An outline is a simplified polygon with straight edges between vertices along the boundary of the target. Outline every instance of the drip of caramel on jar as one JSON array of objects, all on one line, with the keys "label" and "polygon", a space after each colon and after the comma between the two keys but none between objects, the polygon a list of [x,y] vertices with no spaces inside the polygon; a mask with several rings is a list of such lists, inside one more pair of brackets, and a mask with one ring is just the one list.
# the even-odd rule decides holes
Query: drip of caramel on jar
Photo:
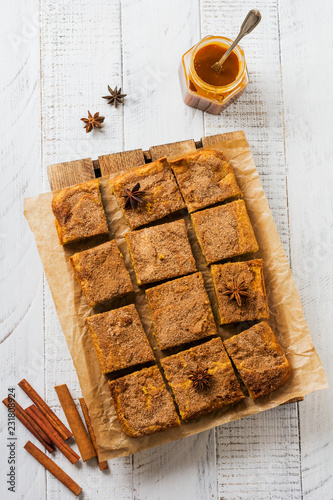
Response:
[{"label": "drip of caramel on jar", "polygon": [[232,51],[222,66],[222,71],[219,73],[212,69],[212,65],[218,61],[225,53],[228,49],[228,47],[218,44],[209,44],[199,49],[194,58],[194,67],[199,78],[208,84],[218,87],[228,85],[236,80],[239,70],[239,62],[236,54]]}]

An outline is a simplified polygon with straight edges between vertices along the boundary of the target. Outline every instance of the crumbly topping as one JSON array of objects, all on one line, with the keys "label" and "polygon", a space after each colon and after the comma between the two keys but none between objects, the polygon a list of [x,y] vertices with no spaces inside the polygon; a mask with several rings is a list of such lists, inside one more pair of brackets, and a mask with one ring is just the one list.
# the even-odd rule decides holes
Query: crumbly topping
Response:
[{"label": "crumbly topping", "polygon": [[[163,158],[154,162],[132,170],[110,180],[111,187],[124,214],[126,219],[132,230],[153,221],[160,219],[185,207],[181,194],[166,158]],[[128,208],[125,209],[126,200],[123,196],[124,190],[131,190],[138,182],[140,185],[140,190],[144,192],[144,196],[142,196],[142,201],[135,210]]]},{"label": "crumbly topping", "polygon": [[133,373],[109,382],[109,386],[116,410],[123,432],[132,437],[139,437],[180,425],[179,417],[176,412],[174,404],[157,366],[153,366]]},{"label": "crumbly topping", "polygon": [[141,323],[139,315],[134,305],[130,305],[86,318],[101,367],[102,373],[107,373],[122,369],[139,364],[154,360],[154,356],[149,344]]},{"label": "crumbly topping", "polygon": [[196,271],[195,261],[193,257],[190,244],[188,238],[185,222],[181,219],[170,223],[146,228],[138,231],[126,233],[125,237],[130,249],[131,256],[138,283],[141,284],[156,282],[166,279],[191,273]]},{"label": "crumbly topping", "polygon": [[52,202],[52,209],[56,219],[56,224],[61,245],[98,235],[108,234],[108,227],[99,189],[99,182],[97,179],[92,181],[69,187],[61,191],[54,196]]},{"label": "crumbly topping", "polygon": [[[208,413],[224,406],[240,401],[244,397],[230,361],[224,349],[220,338],[215,338],[208,342],[171,356],[162,359],[161,363],[166,375],[169,384],[172,389],[182,417],[185,420],[196,418],[202,414]],[[198,391],[194,385],[190,377],[192,372],[196,370],[199,365],[203,369],[208,369],[208,374],[211,376],[209,388],[204,391]]]},{"label": "crumbly topping", "polygon": [[89,305],[92,306],[110,301],[134,290],[133,289],[129,274],[125,266],[123,258],[115,241],[113,240],[93,248],[73,255],[70,259],[72,265],[74,269],[75,275],[80,285]]},{"label": "crumbly topping", "polygon": [[243,196],[238,185],[233,171],[227,159],[222,152],[214,150],[204,150],[185,156],[178,160],[171,162],[171,167],[174,171],[175,175],[189,212],[192,212],[237,196]]},{"label": "crumbly topping", "polygon": [[146,293],[149,304],[154,325],[157,339],[161,349],[167,349],[200,339],[217,333],[210,303],[201,273],[198,273],[183,277],[147,290]]},{"label": "crumbly topping", "polygon": [[239,373],[248,389],[252,398],[254,399],[268,394],[284,383],[290,375],[290,365],[284,353],[268,323],[264,321],[231,338],[224,342],[226,348]]},{"label": "crumbly topping", "polygon": [[258,245],[247,213],[245,204],[243,200],[237,200],[228,204],[211,208],[192,214],[191,216],[195,231],[197,236],[207,264],[212,263],[258,250]]},{"label": "crumbly topping", "polygon": [[[263,273],[263,263],[262,259],[255,259],[250,261],[230,263],[215,265],[211,267],[212,274],[219,310],[221,324],[226,324],[236,322],[249,321],[257,319],[268,319],[269,313],[265,289]],[[241,306],[230,295],[224,294],[229,283],[240,276],[242,277],[244,288],[247,294],[241,297]]]}]

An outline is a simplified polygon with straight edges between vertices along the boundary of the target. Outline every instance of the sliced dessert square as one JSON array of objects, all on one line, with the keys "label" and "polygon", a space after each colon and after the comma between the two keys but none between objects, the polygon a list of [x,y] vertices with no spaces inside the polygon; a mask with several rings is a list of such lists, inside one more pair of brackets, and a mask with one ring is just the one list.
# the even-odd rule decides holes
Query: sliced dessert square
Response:
[{"label": "sliced dessert square", "polygon": [[256,399],[263,396],[267,395],[279,387],[289,378],[290,372],[290,365],[269,324],[265,320],[246,330],[239,334],[232,337],[224,342],[225,347],[238,372],[246,386],[252,399]]},{"label": "sliced dessert square", "polygon": [[156,220],[160,219],[185,207],[185,205],[170,166],[165,157],[161,159],[128,171],[110,180],[112,191],[115,195],[119,206],[123,212],[126,219],[129,225],[132,230]]},{"label": "sliced dessert square", "polygon": [[154,326],[154,331],[159,345],[161,349],[169,349],[216,334],[217,334],[217,329],[215,324],[211,306],[201,273],[197,273],[177,279],[146,290],[146,294],[148,301]]},{"label": "sliced dessert square", "polygon": [[190,213],[228,199],[243,196],[237,182],[233,170],[224,154],[216,150],[203,150],[190,154],[186,155],[180,159],[170,162],[171,167],[175,175],[186,205]]},{"label": "sliced dessert square", "polygon": [[257,251],[259,247],[250,221],[247,212],[245,204],[243,200],[237,200],[227,204],[203,210],[192,214],[191,217],[195,231],[207,265],[211,264],[218,261]]},{"label": "sliced dessert square", "polygon": [[215,338],[205,343],[162,359],[161,363],[168,382],[174,394],[182,419],[186,421],[240,401],[245,397],[241,389],[231,363],[220,338]]},{"label": "sliced dessert square", "polygon": [[108,227],[100,192],[99,183],[97,179],[66,188],[55,194],[52,200],[52,210],[54,214],[56,227],[58,234],[59,240],[62,245],[82,240],[96,236],[108,235]]},{"label": "sliced dessert square", "polygon": [[269,312],[265,287],[263,271],[263,259],[255,259],[248,261],[211,265],[211,270],[218,306],[220,324],[225,324],[237,322],[267,319],[269,318]]},{"label": "sliced dessert square", "polygon": [[85,296],[89,306],[93,307],[99,304],[107,303],[115,299],[123,296],[133,291],[133,286],[122,256],[116,242],[113,240],[93,248],[77,253],[70,257],[70,262],[73,268],[75,276]]},{"label": "sliced dessert square", "polygon": [[102,373],[104,374],[142,364],[151,361],[155,359],[142,325],[139,315],[134,305],[131,304],[126,306],[103,313],[88,317],[86,319],[95,348]]},{"label": "sliced dessert square", "polygon": [[182,219],[170,223],[154,226],[137,231],[125,233],[125,236],[130,252],[133,265],[139,285],[147,284],[188,274],[196,271],[196,267],[188,237],[185,223]]},{"label": "sliced dessert square", "polygon": [[117,415],[122,431],[130,437],[140,437],[171,428],[180,426],[180,420],[176,411],[172,398],[167,389],[161,374],[157,366],[153,366],[108,382]]}]

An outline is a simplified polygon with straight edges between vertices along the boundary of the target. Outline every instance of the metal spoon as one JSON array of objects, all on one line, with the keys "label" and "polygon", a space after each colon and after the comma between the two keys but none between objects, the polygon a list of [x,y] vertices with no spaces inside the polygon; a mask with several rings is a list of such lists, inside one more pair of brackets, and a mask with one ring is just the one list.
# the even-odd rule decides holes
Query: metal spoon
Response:
[{"label": "metal spoon", "polygon": [[227,51],[218,62],[214,63],[214,64],[211,68],[220,74],[223,65],[225,61],[236,46],[244,36],[248,34],[258,25],[261,20],[261,15],[259,11],[255,9],[251,9],[248,13],[244,20],[237,37]]}]

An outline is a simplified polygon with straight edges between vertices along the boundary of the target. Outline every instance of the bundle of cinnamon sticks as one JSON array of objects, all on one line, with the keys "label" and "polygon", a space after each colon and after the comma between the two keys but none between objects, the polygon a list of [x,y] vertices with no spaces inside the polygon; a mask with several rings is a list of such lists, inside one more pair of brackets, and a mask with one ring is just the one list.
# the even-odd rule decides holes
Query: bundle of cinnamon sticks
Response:
[{"label": "bundle of cinnamon sticks", "polygon": [[[66,384],[56,386],[55,389],[71,430],[70,431],[27,381],[24,379],[17,385],[27,394],[34,404],[23,409],[15,399],[10,395],[3,400],[4,404],[43,446],[49,453],[53,453],[56,447],[74,465],[81,457],[65,442],[74,435],[79,451],[84,462],[96,456],[101,470],[109,468],[107,462],[99,460],[96,439],[89,414],[88,408],[83,398],[79,399],[87,428],[87,430],[82,420]],[[75,483],[59,466],[37,447],[28,441],[24,447],[27,451],[70,490],[77,495],[81,492],[82,488]]]}]

